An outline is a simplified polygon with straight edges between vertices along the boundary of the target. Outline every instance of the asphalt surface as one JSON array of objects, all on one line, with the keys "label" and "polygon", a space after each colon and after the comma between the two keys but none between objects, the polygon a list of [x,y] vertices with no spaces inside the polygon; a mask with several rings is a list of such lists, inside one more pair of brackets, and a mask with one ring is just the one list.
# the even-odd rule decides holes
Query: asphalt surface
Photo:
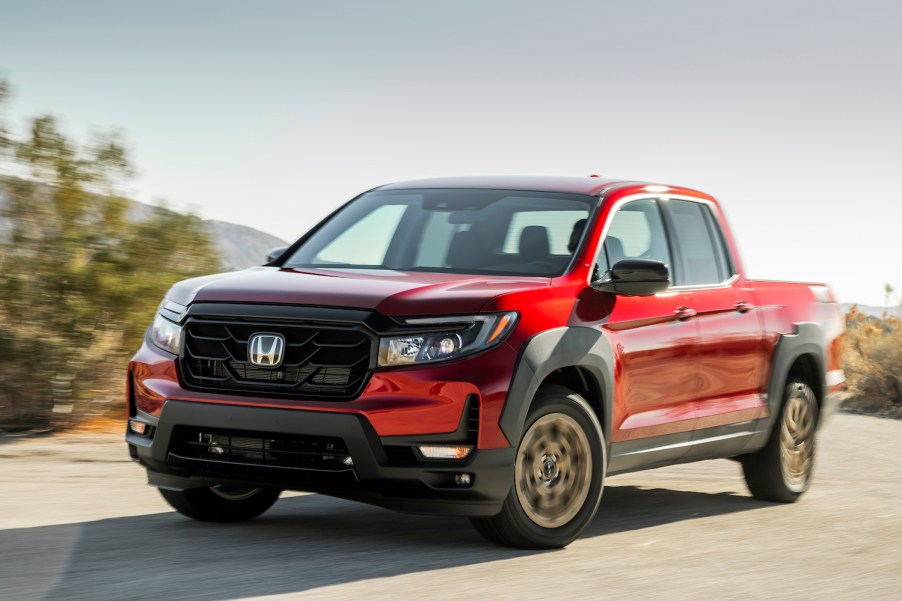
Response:
[{"label": "asphalt surface", "polygon": [[496,547],[483,541],[463,519],[412,516],[317,495],[293,495],[282,499],[264,516],[246,524],[217,525],[192,522],[169,510],[156,491],[144,484],[143,471],[128,460],[120,434],[62,435],[32,439],[0,439],[0,600],[59,599],[354,599],[657,599],[822,599],[839,600],[902,599],[902,422],[838,413],[821,433],[814,487],[795,505],[778,505],[754,501],[745,488],[738,463],[726,460],[704,462],[609,478],[599,515],[581,538],[563,551],[527,552]]}]

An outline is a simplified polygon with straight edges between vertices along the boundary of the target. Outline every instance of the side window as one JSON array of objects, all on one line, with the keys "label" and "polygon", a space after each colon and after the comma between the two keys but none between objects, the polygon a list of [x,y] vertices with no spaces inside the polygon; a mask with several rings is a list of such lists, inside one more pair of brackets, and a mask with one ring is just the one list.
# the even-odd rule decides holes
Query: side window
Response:
[{"label": "side window", "polygon": [[626,258],[641,258],[661,261],[670,267],[671,259],[668,242],[659,208],[656,201],[652,199],[643,199],[628,203],[619,209],[614,216],[606,236],[603,248],[609,267]]},{"label": "side window", "polygon": [[708,207],[701,203],[678,200],[670,200],[667,205],[667,211],[673,224],[673,234],[679,249],[682,269],[678,270],[676,286],[698,286],[718,284],[728,278],[730,269],[719,229]]},{"label": "side window", "polygon": [[406,209],[408,205],[382,205],[352,225],[332,241],[315,256],[314,263],[321,264],[370,265],[381,266],[384,262],[386,253]]}]

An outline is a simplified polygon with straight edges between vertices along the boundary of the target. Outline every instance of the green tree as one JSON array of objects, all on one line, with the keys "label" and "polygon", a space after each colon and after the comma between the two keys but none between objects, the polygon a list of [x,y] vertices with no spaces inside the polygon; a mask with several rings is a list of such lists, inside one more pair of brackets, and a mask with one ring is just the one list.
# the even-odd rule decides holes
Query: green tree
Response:
[{"label": "green tree", "polygon": [[[91,143],[80,147],[62,132],[54,116],[40,116],[28,123],[27,134],[18,139],[0,126],[0,152],[5,175],[0,181],[0,253],[0,427],[46,427],[106,411],[121,412],[121,402],[112,408],[97,401],[122,396],[125,361],[140,343],[141,336],[163,294],[174,281],[215,271],[219,268],[211,244],[198,218],[155,207],[150,216],[137,221],[130,215],[132,203],[115,192],[132,170],[122,139],[114,133],[99,133]],[[8,86],[0,82],[0,102],[5,98]]]}]

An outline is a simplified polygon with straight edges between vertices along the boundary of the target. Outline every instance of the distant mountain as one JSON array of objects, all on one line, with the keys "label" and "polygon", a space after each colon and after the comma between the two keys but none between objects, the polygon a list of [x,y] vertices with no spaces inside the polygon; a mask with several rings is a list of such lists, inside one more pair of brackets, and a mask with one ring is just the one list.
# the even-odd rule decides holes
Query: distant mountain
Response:
[{"label": "distant mountain", "polygon": [[235,270],[265,263],[265,259],[268,251],[276,247],[289,245],[289,243],[279,238],[247,226],[215,220],[204,220],[204,224],[221,256],[221,261],[228,270]]},{"label": "distant mountain", "polygon": [[[247,226],[216,220],[202,220],[205,228],[219,254],[221,262],[225,271],[237,270],[263,264],[269,250],[276,247],[289,245],[289,243],[279,238]],[[131,201],[130,217],[135,220],[148,218],[153,210],[152,206],[136,201]],[[9,228],[8,219],[0,217],[0,237]],[[4,192],[1,184],[0,186],[0,206],[5,202]],[[6,179],[0,175],[0,184]]]}]

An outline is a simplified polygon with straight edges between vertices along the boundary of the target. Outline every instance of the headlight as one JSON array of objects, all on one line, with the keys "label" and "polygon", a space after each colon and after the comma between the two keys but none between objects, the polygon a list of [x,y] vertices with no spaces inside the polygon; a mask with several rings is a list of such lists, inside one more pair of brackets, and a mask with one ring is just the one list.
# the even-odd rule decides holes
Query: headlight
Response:
[{"label": "headlight", "polygon": [[484,350],[500,343],[515,326],[518,316],[515,311],[462,317],[411,319],[405,321],[406,325],[430,327],[448,327],[447,331],[433,332],[381,338],[380,343],[378,366],[383,367],[427,363],[454,359]]},{"label": "headlight", "polygon": [[174,302],[164,300],[159,307],[158,312],[150,328],[150,338],[154,345],[177,356],[181,351],[182,329],[175,321],[179,321],[187,308]]}]

